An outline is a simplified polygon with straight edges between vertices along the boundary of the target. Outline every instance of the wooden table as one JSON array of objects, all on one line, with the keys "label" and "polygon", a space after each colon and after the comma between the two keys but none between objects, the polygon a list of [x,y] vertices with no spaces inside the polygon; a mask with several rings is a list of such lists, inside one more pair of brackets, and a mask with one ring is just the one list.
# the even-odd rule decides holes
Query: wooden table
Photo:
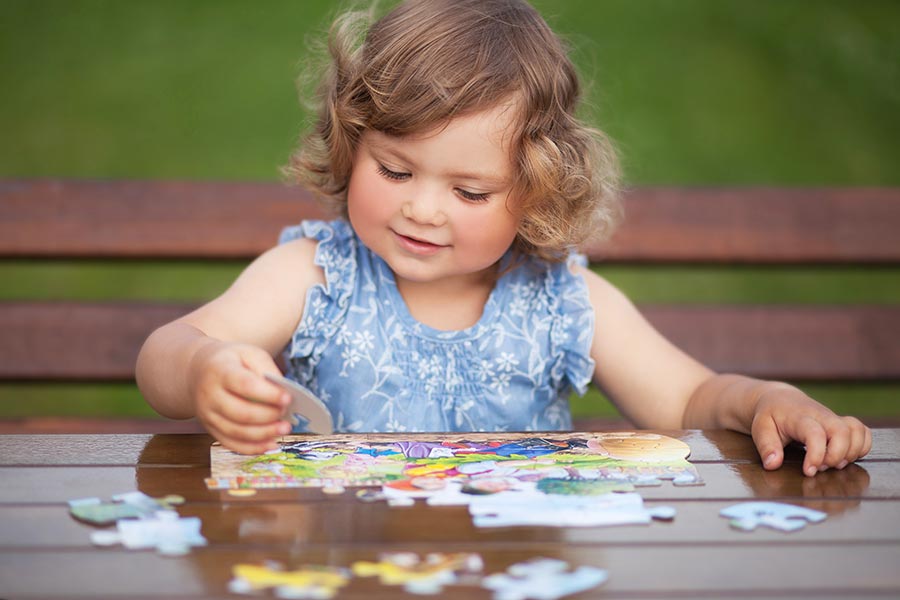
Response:
[{"label": "wooden table", "polygon": [[[111,596],[119,598],[226,597],[233,564],[276,559],[292,567],[303,563],[348,566],[355,560],[374,560],[382,551],[479,552],[484,559],[486,572],[498,572],[515,562],[539,556],[561,558],[574,565],[594,565],[610,571],[607,584],[577,597],[674,598],[737,596],[744,598],[900,597],[900,429],[878,429],[871,454],[858,464],[805,479],[800,472],[801,451],[789,451],[785,468],[764,473],[749,438],[726,431],[660,431],[690,444],[691,458],[707,485],[696,487],[663,486],[640,489],[648,506],[664,504],[678,508],[674,522],[604,528],[516,528],[481,530],[473,526],[465,507],[395,507],[360,502],[353,494],[325,495],[318,489],[263,490],[253,497],[241,498],[205,488],[211,438],[201,434],[135,435],[0,435],[0,595],[1,599]],[[179,513],[201,518],[209,546],[174,559],[148,551],[93,547],[88,539],[93,528],[68,516],[66,500],[92,496],[105,497],[136,489],[153,496],[180,494],[188,500]],[[754,498],[784,501],[828,512],[826,521],[791,534],[765,529],[745,533],[733,529],[717,514],[722,507]],[[383,586],[373,579],[354,578],[336,598],[403,597],[403,589]],[[488,591],[470,587],[449,587],[444,595],[459,598],[490,598]]]}]

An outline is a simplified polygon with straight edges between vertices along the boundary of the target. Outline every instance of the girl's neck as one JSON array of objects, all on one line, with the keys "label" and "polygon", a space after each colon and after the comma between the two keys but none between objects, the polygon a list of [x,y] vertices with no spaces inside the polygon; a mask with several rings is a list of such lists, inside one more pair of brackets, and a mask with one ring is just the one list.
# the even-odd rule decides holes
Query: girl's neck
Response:
[{"label": "girl's neck", "polygon": [[398,291],[403,299],[411,316],[420,323],[441,331],[456,331],[466,329],[476,324],[480,319],[497,279],[496,267],[466,279],[454,279],[435,282],[416,282],[400,279],[396,281]]}]

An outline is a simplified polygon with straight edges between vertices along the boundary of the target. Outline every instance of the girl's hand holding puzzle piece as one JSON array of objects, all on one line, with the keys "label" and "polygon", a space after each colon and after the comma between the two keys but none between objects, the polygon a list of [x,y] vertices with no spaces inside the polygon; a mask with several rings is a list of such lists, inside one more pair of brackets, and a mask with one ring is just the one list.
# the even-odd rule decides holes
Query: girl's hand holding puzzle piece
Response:
[{"label": "girl's hand holding puzzle piece", "polygon": [[[617,289],[570,254],[593,234],[609,232],[618,218],[618,176],[613,150],[604,136],[577,119],[579,83],[564,46],[535,10],[521,0],[425,0],[401,4],[371,26],[360,49],[353,45],[362,24],[359,13],[343,14],[332,30],[333,64],[322,87],[320,117],[285,171],[331,205],[342,218],[286,228],[280,244],[254,261],[224,294],[194,312],[155,331],[143,346],[137,367],[138,386],[156,411],[173,418],[197,417],[224,446],[241,453],[261,453],[276,447],[275,439],[293,429],[284,416],[292,396],[271,379],[281,375],[273,357],[283,352],[290,376],[325,399],[339,431],[554,430],[571,428],[568,395],[593,381],[636,427],[657,429],[726,428],[752,435],[766,469],[781,467],[784,446],[792,440],[806,445],[803,473],[843,467],[868,453],[872,434],[858,419],[838,416],[791,385],[713,372],[664,339]],[[315,419],[314,428],[330,431],[330,425]]]},{"label": "girl's hand holding puzzle piece", "polygon": [[289,394],[282,388],[266,380],[262,375],[280,373],[271,356],[261,349],[251,345],[222,342],[214,342],[203,346],[191,362],[190,392],[195,402],[197,417],[209,432],[228,448],[244,454],[258,454],[277,448],[276,437],[288,434],[293,427],[284,418],[286,409],[290,402]]}]

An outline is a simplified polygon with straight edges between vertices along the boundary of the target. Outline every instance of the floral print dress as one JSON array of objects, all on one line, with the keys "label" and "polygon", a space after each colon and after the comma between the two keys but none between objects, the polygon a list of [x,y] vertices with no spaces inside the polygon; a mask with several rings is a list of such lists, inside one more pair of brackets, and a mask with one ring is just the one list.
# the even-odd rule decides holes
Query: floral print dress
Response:
[{"label": "floral print dress", "polygon": [[[591,379],[594,365],[589,353],[593,334],[593,313],[584,279],[571,273],[565,263],[553,264],[529,257],[502,275],[491,294],[479,322],[464,330],[440,331],[416,321],[409,312],[387,264],[363,245],[346,221],[305,221],[282,232],[280,243],[303,237],[319,241],[314,260],[324,271],[326,284],[309,289],[301,320],[284,353],[290,377],[316,393],[332,412],[336,432],[538,431],[571,429],[568,396],[573,389],[583,395]],[[584,256],[572,255],[569,260],[584,263]]]}]

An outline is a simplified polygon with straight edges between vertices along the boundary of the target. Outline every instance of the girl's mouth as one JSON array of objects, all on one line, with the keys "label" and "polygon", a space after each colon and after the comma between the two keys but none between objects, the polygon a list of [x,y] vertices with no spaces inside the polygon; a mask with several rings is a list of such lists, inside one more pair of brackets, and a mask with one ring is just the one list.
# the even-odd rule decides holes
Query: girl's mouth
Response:
[{"label": "girl's mouth", "polygon": [[437,244],[424,240],[404,235],[394,231],[394,235],[402,249],[412,254],[424,256],[432,255],[436,253],[447,246]]}]

